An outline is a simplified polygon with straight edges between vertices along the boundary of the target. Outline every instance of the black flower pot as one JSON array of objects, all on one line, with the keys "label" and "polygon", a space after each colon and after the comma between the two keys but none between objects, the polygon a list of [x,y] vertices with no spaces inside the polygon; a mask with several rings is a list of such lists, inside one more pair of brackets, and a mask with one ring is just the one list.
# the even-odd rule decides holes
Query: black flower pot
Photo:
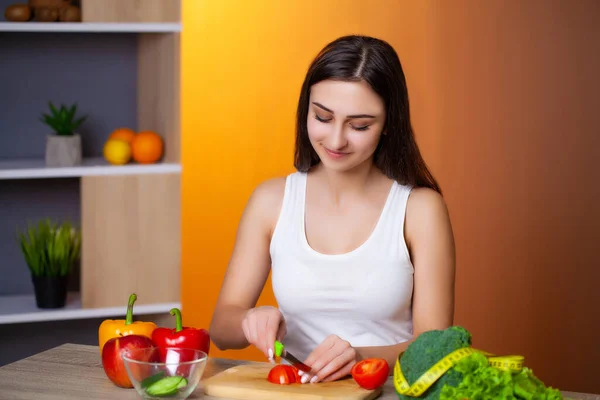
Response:
[{"label": "black flower pot", "polygon": [[37,306],[38,308],[47,309],[61,308],[65,306],[67,293],[68,280],[68,276],[32,276],[32,279],[34,287]]}]

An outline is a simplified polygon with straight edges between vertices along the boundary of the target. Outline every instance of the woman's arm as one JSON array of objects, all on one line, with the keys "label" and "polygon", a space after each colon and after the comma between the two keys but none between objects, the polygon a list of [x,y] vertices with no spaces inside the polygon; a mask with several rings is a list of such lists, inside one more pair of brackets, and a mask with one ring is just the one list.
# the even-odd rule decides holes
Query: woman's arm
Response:
[{"label": "woman's arm", "polygon": [[414,337],[425,331],[436,329],[444,329],[453,325],[454,315],[455,264],[455,244],[448,210],[442,196],[433,190],[426,188],[413,189],[408,201],[405,225],[405,235],[414,268],[414,283],[412,308]]},{"label": "woman's arm", "polygon": [[241,218],[232,255],[229,262],[210,326],[210,333],[211,339],[220,350],[246,348],[249,343],[242,329],[242,322],[248,310],[255,306],[269,274],[271,263],[269,249],[272,232],[277,220],[281,206],[285,184],[285,178],[277,178],[265,182],[258,186],[252,194]]},{"label": "woman's arm", "polygon": [[[352,348],[349,343],[338,337],[329,338],[307,358],[307,364],[317,371],[318,381],[329,381],[338,379],[348,374],[355,362],[367,358],[384,358],[392,371],[398,356],[421,333],[429,330],[449,328],[453,323],[454,311],[455,252],[453,235],[448,211],[442,196],[429,188],[417,188],[412,191],[408,201],[404,228],[406,240],[414,269],[414,281],[412,305],[413,331],[413,340],[393,345]],[[334,347],[338,349],[334,352],[326,350]],[[329,354],[335,353],[335,360]]]},{"label": "woman's arm", "polygon": [[412,306],[413,328],[413,340],[389,346],[356,348],[359,359],[375,357],[386,359],[392,370],[399,354],[406,349],[420,333],[430,330],[449,328],[453,323],[454,313],[455,247],[452,229],[448,211],[442,196],[429,188],[417,188],[412,191],[408,201],[404,227],[405,237],[414,269],[414,282]]}]

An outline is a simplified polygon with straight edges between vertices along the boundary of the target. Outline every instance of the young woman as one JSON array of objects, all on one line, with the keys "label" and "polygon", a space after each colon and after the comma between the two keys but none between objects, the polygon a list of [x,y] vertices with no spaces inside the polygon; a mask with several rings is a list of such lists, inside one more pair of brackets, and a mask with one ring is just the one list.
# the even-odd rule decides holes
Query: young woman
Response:
[{"label": "young woman", "polygon": [[[385,41],[365,36],[344,36],[328,44],[311,64],[302,87],[298,106],[295,157],[296,173],[263,182],[253,192],[241,219],[234,248],[211,323],[210,332],[214,344],[221,349],[241,349],[253,344],[272,360],[274,340],[279,339],[291,353],[303,359],[312,371],[302,376],[303,383],[335,380],[348,375],[353,365],[359,360],[372,357],[383,358],[393,367],[399,354],[423,331],[450,327],[453,322],[455,259],[453,235],[448,213],[439,188],[422,158],[413,135],[406,84],[400,61],[394,49]],[[270,272],[278,306],[254,307]]]}]

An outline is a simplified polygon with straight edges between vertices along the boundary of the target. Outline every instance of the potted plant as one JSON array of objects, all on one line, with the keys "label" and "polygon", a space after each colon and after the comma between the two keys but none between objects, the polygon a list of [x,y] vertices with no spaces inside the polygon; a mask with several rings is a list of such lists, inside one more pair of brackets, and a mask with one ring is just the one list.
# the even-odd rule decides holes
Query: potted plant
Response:
[{"label": "potted plant", "polygon": [[61,308],[65,306],[67,291],[68,279],[75,263],[80,256],[81,244],[81,234],[68,221],[59,225],[47,219],[38,223],[37,229],[30,225],[26,232],[19,232],[18,237],[23,255],[30,271],[35,293],[37,306],[41,308]]},{"label": "potted plant", "polygon": [[49,103],[51,114],[42,113],[41,121],[47,125],[52,129],[52,133],[47,135],[45,161],[47,166],[57,167],[81,165],[82,153],[81,137],[75,130],[86,120],[85,116],[75,119],[75,114],[77,110],[77,105],[73,104],[69,109],[63,104],[58,110],[50,101]]}]

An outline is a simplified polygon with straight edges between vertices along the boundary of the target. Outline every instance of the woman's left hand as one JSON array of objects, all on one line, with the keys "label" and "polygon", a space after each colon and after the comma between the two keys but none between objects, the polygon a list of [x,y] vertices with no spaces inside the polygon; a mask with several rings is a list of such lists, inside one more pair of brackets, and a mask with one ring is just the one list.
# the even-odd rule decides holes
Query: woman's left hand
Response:
[{"label": "woman's left hand", "polygon": [[346,341],[335,335],[329,335],[320,345],[315,348],[304,362],[312,369],[311,373],[301,373],[303,383],[309,382],[314,383],[321,381],[325,382],[336,380],[351,374],[351,369],[358,360],[359,355],[355,349]]}]

